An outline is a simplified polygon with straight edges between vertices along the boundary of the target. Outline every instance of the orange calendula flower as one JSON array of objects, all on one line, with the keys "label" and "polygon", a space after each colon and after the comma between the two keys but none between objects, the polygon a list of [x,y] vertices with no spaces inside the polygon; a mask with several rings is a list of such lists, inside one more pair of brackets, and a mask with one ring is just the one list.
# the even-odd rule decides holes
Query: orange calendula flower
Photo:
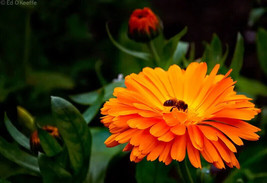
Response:
[{"label": "orange calendula flower", "polygon": [[200,156],[219,169],[225,168],[225,164],[230,167],[240,167],[239,163],[235,156],[236,150],[235,144],[239,146],[244,144],[242,139],[255,141],[260,138],[255,132],[261,131],[260,129],[244,121],[250,120],[261,111],[250,101],[251,99],[243,95],[237,94],[234,90],[234,86],[235,82],[229,76],[231,70],[224,75],[218,74],[219,65],[215,66],[208,76],[206,63],[202,63],[192,62],[185,71],[176,65],[172,65],[167,72],[160,68],[145,68],[138,74],[131,74],[125,78],[125,82],[126,88],[117,87],[114,91],[115,97],[106,102],[101,110],[102,115],[102,123],[109,129],[112,134],[105,142],[107,147],[112,147],[120,144],[127,143],[123,151],[131,151],[130,160],[136,162],[140,162],[145,156],[150,162],[158,159],[168,165],[172,160],[183,161],[187,154],[192,165],[197,168],[201,168]]},{"label": "orange calendula flower", "polygon": [[142,9],[138,9],[134,10],[130,17],[128,27],[128,34],[129,38],[134,40],[138,42],[146,42],[151,40],[158,36],[162,26],[161,25],[160,21],[156,15],[152,12],[150,8],[146,8]]}]

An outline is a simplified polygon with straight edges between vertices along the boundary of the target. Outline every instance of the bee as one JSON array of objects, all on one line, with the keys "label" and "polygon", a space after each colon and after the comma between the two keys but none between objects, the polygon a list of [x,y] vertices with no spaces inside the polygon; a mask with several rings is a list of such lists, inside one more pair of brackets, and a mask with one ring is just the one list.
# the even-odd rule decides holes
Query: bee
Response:
[{"label": "bee", "polygon": [[187,110],[188,106],[184,101],[173,98],[173,99],[166,100],[163,105],[166,106],[172,106],[171,110],[170,111],[171,113],[173,109],[176,108],[179,110],[181,110],[185,112]]}]

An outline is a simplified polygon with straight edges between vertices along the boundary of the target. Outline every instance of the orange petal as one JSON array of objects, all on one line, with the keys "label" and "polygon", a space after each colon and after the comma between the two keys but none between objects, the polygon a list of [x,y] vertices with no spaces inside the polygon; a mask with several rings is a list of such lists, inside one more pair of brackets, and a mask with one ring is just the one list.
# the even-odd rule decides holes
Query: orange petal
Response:
[{"label": "orange petal", "polygon": [[114,134],[112,135],[105,140],[104,144],[108,147],[113,147],[119,145],[119,144],[115,139],[118,135],[119,134]]},{"label": "orange petal", "polygon": [[192,165],[196,168],[202,168],[200,160],[200,157],[199,150],[195,149],[192,144],[190,140],[187,140],[187,151],[189,159]]},{"label": "orange petal", "polygon": [[165,144],[163,143],[158,143],[156,147],[147,155],[147,160],[149,161],[153,161],[157,159],[158,157],[162,152],[165,146]]},{"label": "orange petal", "polygon": [[175,135],[170,131],[168,131],[168,132],[158,138],[159,141],[169,142],[174,139]]},{"label": "orange petal", "polygon": [[184,80],[181,68],[180,67],[176,65],[173,65],[169,67],[168,72],[169,79],[174,91],[174,97],[178,99],[182,99],[183,97],[183,87],[184,83],[183,83],[184,81],[182,80]]},{"label": "orange petal", "polygon": [[231,158],[229,154],[228,148],[223,144],[219,141],[211,141],[215,147],[218,151],[218,152],[221,156],[225,162],[229,163],[231,160]]},{"label": "orange petal", "polygon": [[219,140],[218,139],[217,134],[215,129],[209,126],[198,125],[199,128],[207,139],[215,141]]},{"label": "orange petal", "polygon": [[203,148],[203,137],[202,133],[198,128],[196,125],[189,125],[188,127],[187,125],[188,131],[188,132],[190,139],[192,143],[195,148],[201,151]]},{"label": "orange petal", "polygon": [[160,122],[154,125],[150,128],[150,132],[153,136],[158,137],[159,137],[166,133],[169,129],[169,127],[164,123],[166,122]]},{"label": "orange petal", "polygon": [[184,160],[186,152],[186,135],[181,135],[183,136],[177,136],[174,141],[172,145],[171,152],[171,157],[176,160],[180,161],[180,162]]},{"label": "orange petal", "polygon": [[133,118],[127,121],[127,123],[131,128],[144,129],[148,128],[155,124],[155,123],[159,123],[160,121],[160,120],[153,118],[149,118],[140,117],[136,118]]},{"label": "orange petal", "polygon": [[177,135],[184,135],[186,131],[186,126],[182,124],[177,124],[177,125],[173,127],[169,130],[172,130],[170,131]]}]

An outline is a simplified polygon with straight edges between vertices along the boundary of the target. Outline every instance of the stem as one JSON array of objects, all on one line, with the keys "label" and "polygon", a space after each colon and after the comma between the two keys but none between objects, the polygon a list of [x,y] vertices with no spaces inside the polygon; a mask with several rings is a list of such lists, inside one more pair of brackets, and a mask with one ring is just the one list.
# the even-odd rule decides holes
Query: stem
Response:
[{"label": "stem", "polygon": [[160,58],[155,48],[153,41],[151,41],[147,43],[147,45],[154,58],[153,61],[156,66],[160,66]]},{"label": "stem", "polygon": [[193,179],[190,172],[188,167],[187,164],[188,164],[186,159],[184,163],[185,164],[186,172],[188,178],[190,182],[190,183],[194,183]]},{"label": "stem", "polygon": [[25,20],[25,32],[24,49],[24,56],[23,60],[24,74],[24,79],[27,81],[28,76],[30,68],[29,63],[29,59],[30,43],[30,35],[31,31],[30,24],[30,17],[31,13],[29,12],[27,12]]},{"label": "stem", "polygon": [[185,159],[184,161],[179,163],[178,168],[178,172],[181,178],[184,183],[194,183],[194,182],[188,167],[187,164],[187,160]]}]

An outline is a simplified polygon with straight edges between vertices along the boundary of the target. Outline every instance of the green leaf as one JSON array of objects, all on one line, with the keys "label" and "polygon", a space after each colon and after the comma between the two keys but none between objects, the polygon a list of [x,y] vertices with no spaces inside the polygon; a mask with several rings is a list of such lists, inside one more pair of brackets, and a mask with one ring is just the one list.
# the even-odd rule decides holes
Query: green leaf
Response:
[{"label": "green leaf", "polygon": [[211,70],[216,64],[220,64],[222,66],[224,63],[228,54],[228,47],[226,47],[226,51],[224,55],[223,56],[223,51],[221,42],[219,38],[216,34],[213,34],[213,37],[210,44],[206,43],[205,48],[205,50],[202,59],[207,63],[208,67],[208,71],[212,71]]},{"label": "green leaf", "polygon": [[239,33],[238,33],[236,45],[233,57],[231,63],[230,68],[234,69],[233,70],[231,74],[231,75],[233,78],[237,78],[239,75],[239,73],[241,69],[243,64],[244,48],[244,41],[242,35]]},{"label": "green leaf", "polygon": [[2,179],[0,177],[0,183],[12,183],[8,181],[7,180],[3,179]]},{"label": "green leaf", "polygon": [[5,125],[9,133],[16,142],[25,148],[29,150],[30,150],[30,142],[28,138],[18,130],[17,129],[10,121],[6,114],[5,115]]},{"label": "green leaf", "polygon": [[62,149],[61,147],[55,138],[53,137],[48,133],[42,129],[40,128],[38,128],[38,137],[39,137],[42,148],[48,157],[49,156],[54,156],[62,151]]},{"label": "green leaf", "polygon": [[110,136],[110,134],[108,130],[104,128],[91,128],[92,138],[92,157],[93,157],[90,162],[90,169],[88,178],[88,182],[100,183],[104,182],[105,174],[108,164],[112,157],[119,152],[122,151],[123,147],[122,145],[111,148],[107,148],[104,143],[106,139]]},{"label": "green leaf", "polygon": [[104,87],[104,97],[103,101],[106,101],[111,98],[114,97],[113,94],[115,88],[118,87],[125,87],[124,80],[119,81],[113,82]]},{"label": "green leaf", "polygon": [[91,135],[88,127],[84,119],[78,110],[69,102],[59,97],[52,97],[51,101],[52,107],[52,111],[54,115],[56,120],[56,124],[68,150],[69,157],[72,168],[76,177],[77,182],[82,182],[84,179],[88,170],[89,166],[90,155],[91,149]]},{"label": "green leaf", "polygon": [[67,76],[60,73],[52,72],[48,72],[40,71],[38,72],[34,72],[29,76],[28,83],[31,85],[35,86],[40,91],[38,92],[45,91],[50,91],[54,89],[71,89],[74,87],[74,83],[72,79]]},{"label": "green leaf", "polygon": [[[185,27],[185,28],[173,37],[166,42],[163,48],[163,60],[167,61],[166,67],[167,67],[173,63],[173,59],[175,58],[175,54],[178,54],[176,53],[178,49],[179,48],[177,48],[179,44],[178,44],[181,38],[185,35],[187,31],[187,27]],[[177,56],[176,57],[177,59]]]},{"label": "green leaf", "polygon": [[261,67],[267,76],[267,51],[266,53],[267,45],[267,31],[264,29],[259,29],[257,35],[257,52],[259,60]]},{"label": "green leaf", "polygon": [[98,97],[94,104],[89,107],[83,114],[83,116],[87,124],[91,122],[94,117],[96,116],[99,111],[100,107],[102,106],[104,94],[103,94],[104,92],[102,91],[100,95]]},{"label": "green leaf", "polygon": [[125,53],[127,54],[135,57],[138,58],[148,61],[151,59],[151,55],[147,53],[134,51],[124,47],[124,46],[121,45],[117,42],[115,40],[112,36],[109,30],[108,25],[107,23],[106,26],[106,30],[109,37],[109,38],[113,44],[115,46],[120,50]]},{"label": "green leaf", "polygon": [[238,91],[243,92],[248,94],[253,98],[259,95],[263,96],[267,96],[267,86],[262,83],[258,81],[253,79],[249,79],[244,77],[239,77],[237,81],[236,85],[238,89]]},{"label": "green leaf", "polygon": [[101,94],[101,89],[99,89],[97,90],[85,93],[74,95],[72,95],[70,96],[71,100],[79,104],[84,105],[90,105],[94,104],[99,96],[100,92]]},{"label": "green leaf", "polygon": [[266,9],[262,7],[258,8],[253,8],[250,12],[248,23],[248,24],[251,28],[259,19],[266,11]]},{"label": "green leaf", "polygon": [[[102,88],[99,89],[94,91],[93,91],[85,93],[74,95],[70,96],[71,99],[75,102],[79,104],[86,105],[92,105],[98,100],[99,96],[101,93]],[[113,82],[109,84],[104,87],[104,98],[102,99],[102,103],[103,102],[113,97],[113,92],[116,87],[125,87],[124,82],[124,80],[119,81]]]},{"label": "green leaf", "polygon": [[170,173],[171,165],[167,166],[164,164],[160,162],[156,161],[151,162],[143,160],[136,165],[136,179],[138,183],[146,183],[150,182],[157,183],[163,183],[161,182],[168,183],[175,183],[176,181],[172,178],[170,177]]},{"label": "green leaf", "polygon": [[37,160],[38,159],[33,156],[21,150],[16,146],[7,142],[6,140],[1,137],[0,138],[0,152],[3,156],[11,161],[12,161],[21,166],[38,173],[39,171],[39,169]]},{"label": "green leaf", "polygon": [[185,56],[187,52],[189,47],[189,43],[180,41],[178,44],[173,56],[173,64],[180,64],[182,60]]},{"label": "green leaf", "polygon": [[72,182],[72,177],[71,173],[66,170],[62,167],[52,158],[46,157],[45,155],[41,155],[38,157],[38,161],[40,168],[44,183],[59,182]]}]

